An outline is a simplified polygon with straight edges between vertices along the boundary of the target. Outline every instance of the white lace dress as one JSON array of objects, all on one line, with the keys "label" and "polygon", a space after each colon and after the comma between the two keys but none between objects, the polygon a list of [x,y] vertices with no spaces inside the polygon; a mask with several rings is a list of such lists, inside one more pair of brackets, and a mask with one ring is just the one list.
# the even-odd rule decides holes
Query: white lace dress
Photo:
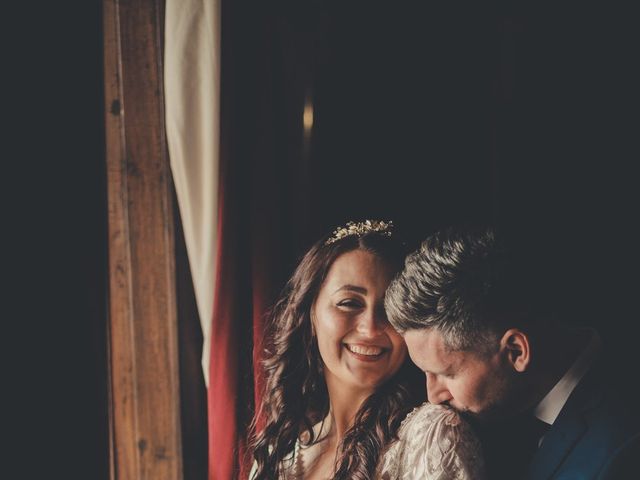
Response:
[{"label": "white lace dress", "polygon": [[381,480],[413,480],[417,479],[436,480],[481,480],[485,478],[484,463],[479,442],[469,426],[455,411],[443,406],[426,403],[411,412],[402,423],[398,433],[398,440],[390,445],[384,454],[378,467],[377,478]]},{"label": "white lace dress", "polygon": [[[377,469],[376,480],[485,480],[484,464],[479,443],[471,429],[459,416],[456,412],[446,407],[425,403],[407,415],[398,432],[398,440],[390,444],[383,455]],[[298,441],[294,450],[284,462],[285,470],[278,480],[304,480],[304,473],[317,459],[324,448],[325,431],[331,426],[327,423],[315,425],[316,434],[320,440],[309,447],[303,446]],[[249,479],[253,477],[256,467],[254,463]]]}]

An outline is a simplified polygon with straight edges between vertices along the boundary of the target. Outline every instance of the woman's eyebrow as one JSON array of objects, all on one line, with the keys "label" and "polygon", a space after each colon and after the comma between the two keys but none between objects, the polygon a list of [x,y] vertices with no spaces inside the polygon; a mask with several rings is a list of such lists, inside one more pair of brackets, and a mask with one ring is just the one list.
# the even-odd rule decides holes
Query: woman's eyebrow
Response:
[{"label": "woman's eyebrow", "polygon": [[351,291],[365,295],[367,294],[367,289],[363,287],[353,285],[349,284],[345,284],[334,291],[333,294],[344,290]]}]

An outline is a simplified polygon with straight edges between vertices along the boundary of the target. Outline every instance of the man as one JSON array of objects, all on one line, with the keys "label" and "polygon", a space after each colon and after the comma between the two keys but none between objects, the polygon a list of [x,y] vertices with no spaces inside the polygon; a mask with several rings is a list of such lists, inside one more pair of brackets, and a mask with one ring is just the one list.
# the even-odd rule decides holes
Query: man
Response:
[{"label": "man", "polygon": [[636,402],[612,385],[599,338],[595,330],[570,328],[556,322],[553,303],[546,289],[552,272],[545,272],[546,278],[535,273],[541,269],[532,250],[511,249],[492,229],[472,230],[450,229],[435,234],[424,241],[420,249],[407,258],[403,272],[393,281],[386,292],[385,305],[390,322],[405,338],[412,361],[425,372],[429,402],[448,404],[479,425],[483,436],[490,478],[569,479],[640,478],[638,449],[640,426]]}]

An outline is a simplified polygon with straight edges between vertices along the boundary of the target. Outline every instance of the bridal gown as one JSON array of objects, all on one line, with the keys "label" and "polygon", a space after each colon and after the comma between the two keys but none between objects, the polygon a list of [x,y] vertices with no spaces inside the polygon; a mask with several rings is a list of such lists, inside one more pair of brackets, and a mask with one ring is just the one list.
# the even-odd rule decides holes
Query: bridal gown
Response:
[{"label": "bridal gown", "polygon": [[[384,452],[377,468],[376,480],[485,480],[484,465],[479,442],[468,424],[462,420],[456,412],[444,406],[425,403],[407,415],[398,432],[398,439],[390,444]],[[294,451],[284,462],[284,471],[279,480],[302,480],[306,469],[313,463],[322,451],[323,427],[320,423],[314,429],[320,440],[311,446],[302,446],[298,441]]]},{"label": "bridal gown", "polygon": [[485,478],[483,459],[479,442],[469,426],[455,411],[443,406],[425,403],[410,413],[403,422],[398,433],[398,440],[392,443],[385,452],[378,467],[377,478],[381,480],[481,480]]}]

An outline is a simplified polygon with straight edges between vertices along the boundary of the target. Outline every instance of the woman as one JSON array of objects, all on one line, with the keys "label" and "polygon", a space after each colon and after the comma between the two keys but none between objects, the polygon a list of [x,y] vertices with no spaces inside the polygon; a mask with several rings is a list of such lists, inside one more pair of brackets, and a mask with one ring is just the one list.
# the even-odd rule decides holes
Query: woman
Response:
[{"label": "woman", "polygon": [[[406,413],[417,404],[411,389],[423,384],[418,371],[408,360],[405,342],[388,324],[383,306],[384,293],[392,278],[403,266],[405,249],[391,232],[391,222],[366,221],[347,224],[313,246],[301,261],[272,312],[265,349],[266,357],[264,362],[266,385],[262,406],[254,421],[250,444],[254,460],[250,479],[344,479],[401,478],[408,469],[385,457],[380,461],[385,450],[395,457],[406,450],[407,441],[397,435]],[[467,431],[453,424],[458,417],[453,413],[451,418],[437,421],[449,435],[468,437]],[[427,406],[415,411],[402,426],[402,432],[411,432],[425,408],[450,413],[443,407]],[[265,424],[258,432],[256,425],[261,421]],[[451,468],[460,470],[454,461]]]}]

